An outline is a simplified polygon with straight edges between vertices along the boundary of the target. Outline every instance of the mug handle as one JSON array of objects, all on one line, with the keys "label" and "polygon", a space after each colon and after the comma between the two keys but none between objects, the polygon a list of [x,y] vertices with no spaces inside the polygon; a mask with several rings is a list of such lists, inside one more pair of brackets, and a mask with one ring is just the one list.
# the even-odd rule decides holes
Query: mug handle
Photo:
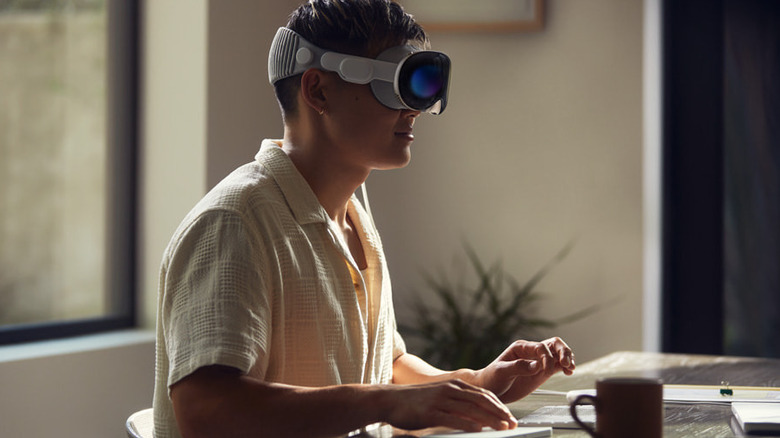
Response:
[{"label": "mug handle", "polygon": [[577,405],[586,404],[581,401],[588,400],[591,404],[596,405],[597,399],[595,396],[587,394],[580,394],[570,405],[570,413],[575,422],[589,434],[593,437],[599,438],[600,436],[596,431],[579,419],[576,408]]}]

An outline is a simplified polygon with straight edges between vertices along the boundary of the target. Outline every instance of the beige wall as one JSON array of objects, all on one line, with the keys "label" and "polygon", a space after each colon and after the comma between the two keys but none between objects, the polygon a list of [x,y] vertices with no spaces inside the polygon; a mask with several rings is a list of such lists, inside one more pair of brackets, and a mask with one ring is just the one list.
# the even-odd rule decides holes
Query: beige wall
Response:
[{"label": "beige wall", "polygon": [[139,260],[142,318],[145,327],[154,327],[157,272],[163,250],[175,227],[176,217],[186,213],[203,194],[206,183],[206,89],[207,3],[201,0],[188,2],[179,1],[150,1],[144,3],[142,44],[141,102],[140,165],[140,199]]}]

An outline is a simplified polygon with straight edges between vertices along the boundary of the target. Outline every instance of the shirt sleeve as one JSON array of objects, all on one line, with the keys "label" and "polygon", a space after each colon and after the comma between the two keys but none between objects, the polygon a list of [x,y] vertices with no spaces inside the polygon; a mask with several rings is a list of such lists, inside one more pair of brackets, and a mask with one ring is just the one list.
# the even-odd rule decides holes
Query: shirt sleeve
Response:
[{"label": "shirt sleeve", "polygon": [[201,367],[211,365],[223,365],[236,368],[247,374],[255,365],[258,359],[266,361],[271,328],[269,299],[260,274],[259,251],[252,246],[258,244],[247,231],[246,225],[238,213],[229,211],[210,211],[201,215],[184,232],[169,252],[168,267],[161,279],[164,283],[163,315],[162,322],[169,362],[168,387],[172,385]]},{"label": "shirt sleeve", "polygon": [[394,362],[397,358],[406,353],[406,349],[405,342],[399,332],[396,329],[394,333],[393,346],[393,360]]}]

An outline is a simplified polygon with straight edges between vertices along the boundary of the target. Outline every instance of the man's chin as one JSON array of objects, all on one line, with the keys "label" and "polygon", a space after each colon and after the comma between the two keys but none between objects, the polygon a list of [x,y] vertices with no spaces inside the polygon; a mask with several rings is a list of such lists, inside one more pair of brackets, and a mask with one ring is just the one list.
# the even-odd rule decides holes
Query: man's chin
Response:
[{"label": "man's chin", "polygon": [[411,153],[407,153],[405,157],[390,161],[389,159],[387,162],[382,163],[374,168],[377,170],[387,170],[400,169],[406,167],[410,163],[411,159]]}]

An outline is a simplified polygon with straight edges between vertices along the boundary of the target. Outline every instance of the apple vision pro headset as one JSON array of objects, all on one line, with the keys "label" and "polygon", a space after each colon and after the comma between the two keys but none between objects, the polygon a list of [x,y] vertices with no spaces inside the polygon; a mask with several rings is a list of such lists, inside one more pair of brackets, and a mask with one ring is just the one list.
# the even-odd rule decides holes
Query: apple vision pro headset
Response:
[{"label": "apple vision pro headset", "polygon": [[441,52],[429,51],[422,51],[409,45],[392,47],[384,51],[375,59],[343,54],[326,50],[313,45],[291,29],[281,27],[277,32],[270,49],[268,68],[270,81],[272,85],[279,80],[302,73],[310,68],[317,68],[338,73],[343,80],[357,84],[369,84],[376,99],[385,106],[394,109],[410,109],[436,114],[442,113],[446,107],[450,72],[450,58]]}]

